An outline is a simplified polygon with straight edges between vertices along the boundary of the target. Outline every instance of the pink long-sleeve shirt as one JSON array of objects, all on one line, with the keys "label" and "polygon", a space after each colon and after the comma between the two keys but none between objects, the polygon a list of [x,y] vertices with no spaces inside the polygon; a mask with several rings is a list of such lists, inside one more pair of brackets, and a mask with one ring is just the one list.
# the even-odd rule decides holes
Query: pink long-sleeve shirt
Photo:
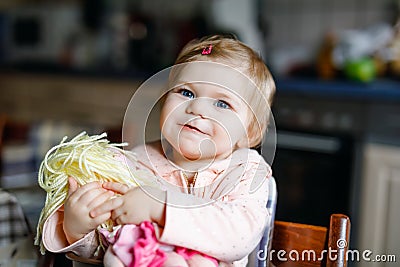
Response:
[{"label": "pink long-sleeve shirt", "polygon": [[[167,191],[167,201],[164,227],[158,236],[159,242],[185,247],[199,251],[218,259],[221,266],[246,266],[248,256],[260,241],[265,225],[269,224],[271,216],[266,208],[268,196],[268,184],[267,180],[271,175],[271,168],[255,150],[247,149],[239,149],[233,152],[229,158],[211,163],[208,168],[199,172],[193,189],[189,190],[184,177],[179,169],[167,160],[159,143],[137,147],[133,150],[137,156],[138,162],[133,163],[131,167],[141,170],[147,170],[152,172],[158,177],[156,182]],[[54,252],[63,252],[72,251],[81,256],[92,258],[98,244],[95,231],[90,232],[82,239],[69,245],[62,228],[63,218],[63,210],[59,209],[48,218],[43,227],[43,243],[47,250]]]}]

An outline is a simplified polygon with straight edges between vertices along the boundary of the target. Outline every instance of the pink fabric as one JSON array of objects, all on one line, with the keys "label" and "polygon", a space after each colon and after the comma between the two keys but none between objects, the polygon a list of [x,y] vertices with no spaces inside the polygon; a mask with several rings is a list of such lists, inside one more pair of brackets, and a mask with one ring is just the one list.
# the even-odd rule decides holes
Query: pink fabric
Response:
[{"label": "pink fabric", "polygon": [[[165,253],[161,250],[155,235],[154,229],[153,225],[149,222],[143,222],[140,226],[143,232],[142,231],[143,236],[137,240],[133,247],[134,257],[135,261],[128,266],[131,267],[146,267],[144,266],[153,267],[158,267],[162,265],[165,261],[166,257]],[[117,251],[118,247],[114,246],[114,250]],[[119,241],[114,245],[118,245]],[[120,254],[116,251],[117,255]]]},{"label": "pink fabric", "polygon": [[160,267],[167,259],[166,253],[160,249],[160,246],[155,236],[154,226],[149,222],[142,222],[139,226],[133,225],[125,225],[118,229],[116,235],[112,235],[106,230],[99,231],[107,242],[105,245],[111,245],[113,252],[125,266],[134,267]]},{"label": "pink fabric", "polygon": [[208,259],[212,262],[218,267],[218,261],[215,259],[205,254],[201,253],[197,251],[182,247],[176,247],[175,250],[176,253],[180,255],[186,260],[187,260],[194,256],[195,255],[200,255],[203,257]]},{"label": "pink fabric", "polygon": [[[153,225],[149,222],[141,222],[140,226],[132,225],[125,225],[120,227],[115,234],[111,234],[107,229],[99,229],[104,245],[118,258],[113,262],[120,261],[124,266],[135,267],[161,267],[167,261],[167,253],[163,251],[155,235],[155,231]],[[205,254],[191,249],[180,247],[175,247],[174,251],[184,259],[188,260],[195,255],[199,255],[211,261],[214,265],[218,267],[218,261],[215,259]]]}]

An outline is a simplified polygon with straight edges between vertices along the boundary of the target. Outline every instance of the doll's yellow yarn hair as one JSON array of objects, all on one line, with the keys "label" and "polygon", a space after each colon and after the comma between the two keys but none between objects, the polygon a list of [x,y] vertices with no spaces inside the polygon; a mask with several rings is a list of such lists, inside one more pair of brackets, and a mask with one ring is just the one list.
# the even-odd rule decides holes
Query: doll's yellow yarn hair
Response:
[{"label": "doll's yellow yarn hair", "polygon": [[42,236],[43,224],[49,216],[63,205],[68,194],[68,177],[74,177],[79,185],[83,185],[95,181],[110,181],[123,183],[129,186],[136,186],[144,182],[139,177],[145,178],[147,174],[130,169],[125,161],[121,159],[121,155],[128,161],[135,162],[136,158],[133,152],[127,151],[119,148],[128,144],[111,144],[106,138],[106,133],[90,136],[83,132],[67,142],[68,137],[64,137],[60,143],[49,150],[41,163],[38,175],[38,183],[47,193],[45,203],[40,215],[36,233],[35,244],[40,246],[40,250],[43,254],[45,251],[42,240]]}]

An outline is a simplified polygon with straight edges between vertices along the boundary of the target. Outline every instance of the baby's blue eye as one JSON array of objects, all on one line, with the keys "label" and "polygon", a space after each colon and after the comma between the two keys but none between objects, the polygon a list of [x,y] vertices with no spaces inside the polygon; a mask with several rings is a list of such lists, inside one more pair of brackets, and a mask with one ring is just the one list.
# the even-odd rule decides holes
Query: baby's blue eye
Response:
[{"label": "baby's blue eye", "polygon": [[194,93],[187,89],[182,89],[178,92],[180,92],[180,94],[186,97],[190,98],[194,98]]},{"label": "baby's blue eye", "polygon": [[227,102],[220,100],[219,99],[216,103],[216,106],[223,109],[230,109],[231,107]]}]

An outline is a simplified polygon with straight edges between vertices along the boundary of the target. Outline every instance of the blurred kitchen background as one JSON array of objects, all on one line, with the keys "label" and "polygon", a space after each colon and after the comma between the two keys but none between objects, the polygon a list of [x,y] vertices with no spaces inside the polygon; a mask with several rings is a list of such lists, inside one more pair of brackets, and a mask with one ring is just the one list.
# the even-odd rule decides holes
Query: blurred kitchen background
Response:
[{"label": "blurred kitchen background", "polygon": [[34,226],[45,196],[36,184],[37,168],[46,151],[61,140],[64,135],[72,136],[83,130],[93,134],[108,131],[111,140],[118,142],[124,113],[131,97],[140,84],[155,73],[172,64],[180,48],[191,39],[214,33],[233,33],[260,53],[276,79],[277,90],[273,111],[277,128],[277,148],[273,168],[279,191],[276,219],[324,225],[329,221],[329,214],[336,212],[348,214],[352,221],[352,234],[351,247],[370,250],[377,254],[400,254],[400,213],[398,207],[400,197],[400,1],[388,0],[170,0],[64,0],[60,1],[30,0],[1,0],[0,6],[0,125],[3,129],[1,147],[1,186],[13,192],[19,197],[32,224]]}]

